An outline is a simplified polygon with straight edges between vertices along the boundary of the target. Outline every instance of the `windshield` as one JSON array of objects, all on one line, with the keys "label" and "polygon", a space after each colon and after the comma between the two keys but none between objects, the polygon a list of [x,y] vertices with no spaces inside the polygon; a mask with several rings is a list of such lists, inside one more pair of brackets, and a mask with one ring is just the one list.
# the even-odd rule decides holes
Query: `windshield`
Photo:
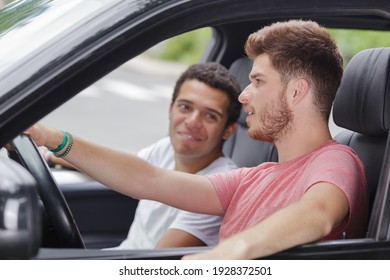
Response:
[{"label": "windshield", "polygon": [[[60,33],[72,30],[72,26],[76,25],[81,21],[101,8],[105,3],[112,2],[111,0],[91,0],[87,1],[79,0],[59,0],[55,1],[19,1],[12,5],[6,7],[1,11],[0,18],[7,18],[10,25],[7,30],[2,30],[0,34],[0,47],[1,51],[0,60],[0,72],[8,66],[40,48],[49,41],[54,39]],[[14,21],[21,20],[18,22]]]},{"label": "windshield", "polygon": [[168,1],[154,0],[59,0],[23,0],[4,7],[0,12],[0,71],[1,75],[0,84],[0,99],[7,99],[9,95],[15,88],[31,78],[35,81],[37,77],[42,77],[47,72],[46,67],[52,67],[73,54],[77,48],[90,44],[92,48],[96,46],[91,38],[99,39],[103,37],[102,33],[108,32],[115,25],[120,25],[125,18],[135,18],[142,13]]}]

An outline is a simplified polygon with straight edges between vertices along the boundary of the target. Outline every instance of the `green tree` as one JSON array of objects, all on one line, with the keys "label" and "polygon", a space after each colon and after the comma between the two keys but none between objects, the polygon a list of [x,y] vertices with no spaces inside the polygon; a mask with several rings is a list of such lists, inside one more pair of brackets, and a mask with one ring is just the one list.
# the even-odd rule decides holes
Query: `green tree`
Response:
[{"label": "green tree", "polygon": [[[6,30],[10,30],[13,26],[15,26],[24,20],[30,17],[38,15],[43,11],[46,4],[53,0],[21,0],[17,1],[5,1],[11,3],[0,10],[0,35],[2,35]],[[35,7],[40,7],[40,9],[35,9]]]},{"label": "green tree", "polygon": [[182,34],[171,39],[165,41],[159,44],[147,53],[153,56],[160,59],[178,62],[190,65],[199,61],[207,43],[211,37],[212,32],[210,28],[204,28]]},{"label": "green tree", "polygon": [[342,53],[345,60],[346,65],[352,56],[364,49],[379,47],[390,47],[390,37],[388,31],[380,31],[358,30],[334,29],[330,29],[331,33],[337,42],[340,48]]},{"label": "green tree", "polygon": [[[198,62],[206,45],[212,34],[211,28],[205,28],[186,33],[167,40],[153,48],[148,54],[160,59],[189,64]],[[353,55],[364,49],[378,47],[390,47],[390,36],[388,35],[388,31],[353,30],[341,29],[329,29],[339,46],[343,55],[346,65]]]}]

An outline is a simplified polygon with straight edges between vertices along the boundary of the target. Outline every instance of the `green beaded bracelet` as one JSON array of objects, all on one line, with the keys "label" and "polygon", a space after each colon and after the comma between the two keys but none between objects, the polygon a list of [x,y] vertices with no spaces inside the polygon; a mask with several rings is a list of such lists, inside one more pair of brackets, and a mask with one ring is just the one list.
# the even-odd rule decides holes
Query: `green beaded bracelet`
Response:
[{"label": "green beaded bracelet", "polygon": [[66,149],[63,154],[54,153],[54,155],[58,158],[65,158],[69,153],[73,145],[73,139],[72,135],[68,132],[64,133],[67,135],[69,139],[69,143]]},{"label": "green beaded bracelet", "polygon": [[62,142],[57,148],[53,149],[49,149],[51,152],[56,153],[60,151],[65,147],[68,142],[68,134],[66,132],[62,131],[60,132],[62,132],[64,137]]}]

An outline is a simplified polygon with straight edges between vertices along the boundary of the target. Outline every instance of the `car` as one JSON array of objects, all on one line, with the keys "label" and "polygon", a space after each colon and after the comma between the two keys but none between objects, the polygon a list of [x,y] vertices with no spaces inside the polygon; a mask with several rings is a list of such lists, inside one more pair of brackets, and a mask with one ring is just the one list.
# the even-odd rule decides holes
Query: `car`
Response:
[{"label": "car", "polygon": [[[248,35],[265,25],[290,19],[311,19],[328,28],[340,30],[375,30],[386,36],[390,36],[390,6],[388,0],[314,0],[310,1],[222,0],[103,0],[75,1],[60,0],[46,1],[25,0],[12,3],[1,10],[0,50],[0,148],[12,142],[16,151],[3,153],[0,160],[0,259],[179,259],[184,255],[210,249],[206,247],[180,248],[153,250],[101,250],[119,244],[126,236],[138,201],[115,192],[75,170],[47,167],[34,143],[22,133],[27,128],[67,105],[85,90],[121,66],[126,65],[157,44],[184,33],[210,27],[212,35],[199,61],[216,61],[231,69],[243,87],[247,84],[251,61],[244,56],[243,46]],[[370,224],[365,238],[317,242],[300,246],[269,256],[264,259],[390,259],[390,217],[389,180],[390,151],[387,136],[390,115],[388,111],[387,97],[390,93],[390,66],[389,45],[376,45],[356,55],[347,66],[348,72],[335,100],[334,119],[338,125],[334,138],[354,148],[365,164],[371,196]],[[225,144],[224,151],[240,166],[252,166],[267,160],[277,160],[277,154],[272,144],[255,142],[247,137],[245,123],[241,121],[237,134]],[[369,92],[378,90],[372,83],[381,87],[377,99],[372,102],[372,97],[350,97],[351,90],[362,91],[355,79],[373,86]],[[373,75],[361,80],[354,74],[363,66],[372,67],[364,73]],[[139,110],[132,109],[134,122],[143,123]],[[100,130],[100,124],[92,122],[87,129]],[[139,134],[128,131],[126,138],[138,138]],[[160,108],[167,108],[167,100],[157,103]],[[365,63],[376,57],[376,63]],[[109,118],[107,111],[101,114],[105,118]],[[361,110],[355,109],[357,102]]]}]

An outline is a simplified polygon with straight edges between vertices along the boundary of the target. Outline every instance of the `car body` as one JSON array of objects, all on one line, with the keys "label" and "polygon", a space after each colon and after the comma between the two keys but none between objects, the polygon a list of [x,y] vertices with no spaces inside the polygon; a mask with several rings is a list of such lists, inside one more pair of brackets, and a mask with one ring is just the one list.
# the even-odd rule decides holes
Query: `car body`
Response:
[{"label": "car body", "polygon": [[[202,61],[216,61],[230,68],[233,62],[244,56],[243,46],[249,34],[264,26],[276,21],[291,19],[312,19],[329,28],[380,30],[390,32],[390,5],[388,0],[362,1],[314,0],[310,1],[220,0],[91,0],[87,1],[21,1],[20,5],[6,6],[0,15],[11,21],[10,26],[0,32],[0,145],[5,146],[26,129],[43,118],[104,76],[158,43],[183,33],[206,27],[213,28],[213,35],[203,54]],[[115,245],[125,238],[137,205],[137,200],[116,193],[74,170],[52,170],[81,234],[85,246],[88,250],[45,241],[46,236],[44,231],[40,234],[41,221],[31,190],[34,184],[30,174],[21,167],[15,167],[14,159],[0,161],[0,184],[10,174],[15,189],[26,189],[26,197],[33,202],[24,215],[30,215],[31,222],[24,229],[35,233],[14,248],[10,244],[1,257],[6,258],[61,259],[177,259],[186,254],[206,250],[206,247],[169,249],[165,250],[100,250]],[[293,248],[268,257],[274,259],[390,259],[390,246],[389,215],[385,215],[390,209],[390,202],[383,197],[381,205],[372,219],[376,221],[375,232],[370,232],[366,238],[314,243]],[[0,233],[0,246],[6,242],[6,236]],[[23,9],[23,16],[15,18],[17,9]],[[385,154],[385,162],[389,162],[389,155]],[[0,194],[6,198],[6,193],[0,190]]]}]

